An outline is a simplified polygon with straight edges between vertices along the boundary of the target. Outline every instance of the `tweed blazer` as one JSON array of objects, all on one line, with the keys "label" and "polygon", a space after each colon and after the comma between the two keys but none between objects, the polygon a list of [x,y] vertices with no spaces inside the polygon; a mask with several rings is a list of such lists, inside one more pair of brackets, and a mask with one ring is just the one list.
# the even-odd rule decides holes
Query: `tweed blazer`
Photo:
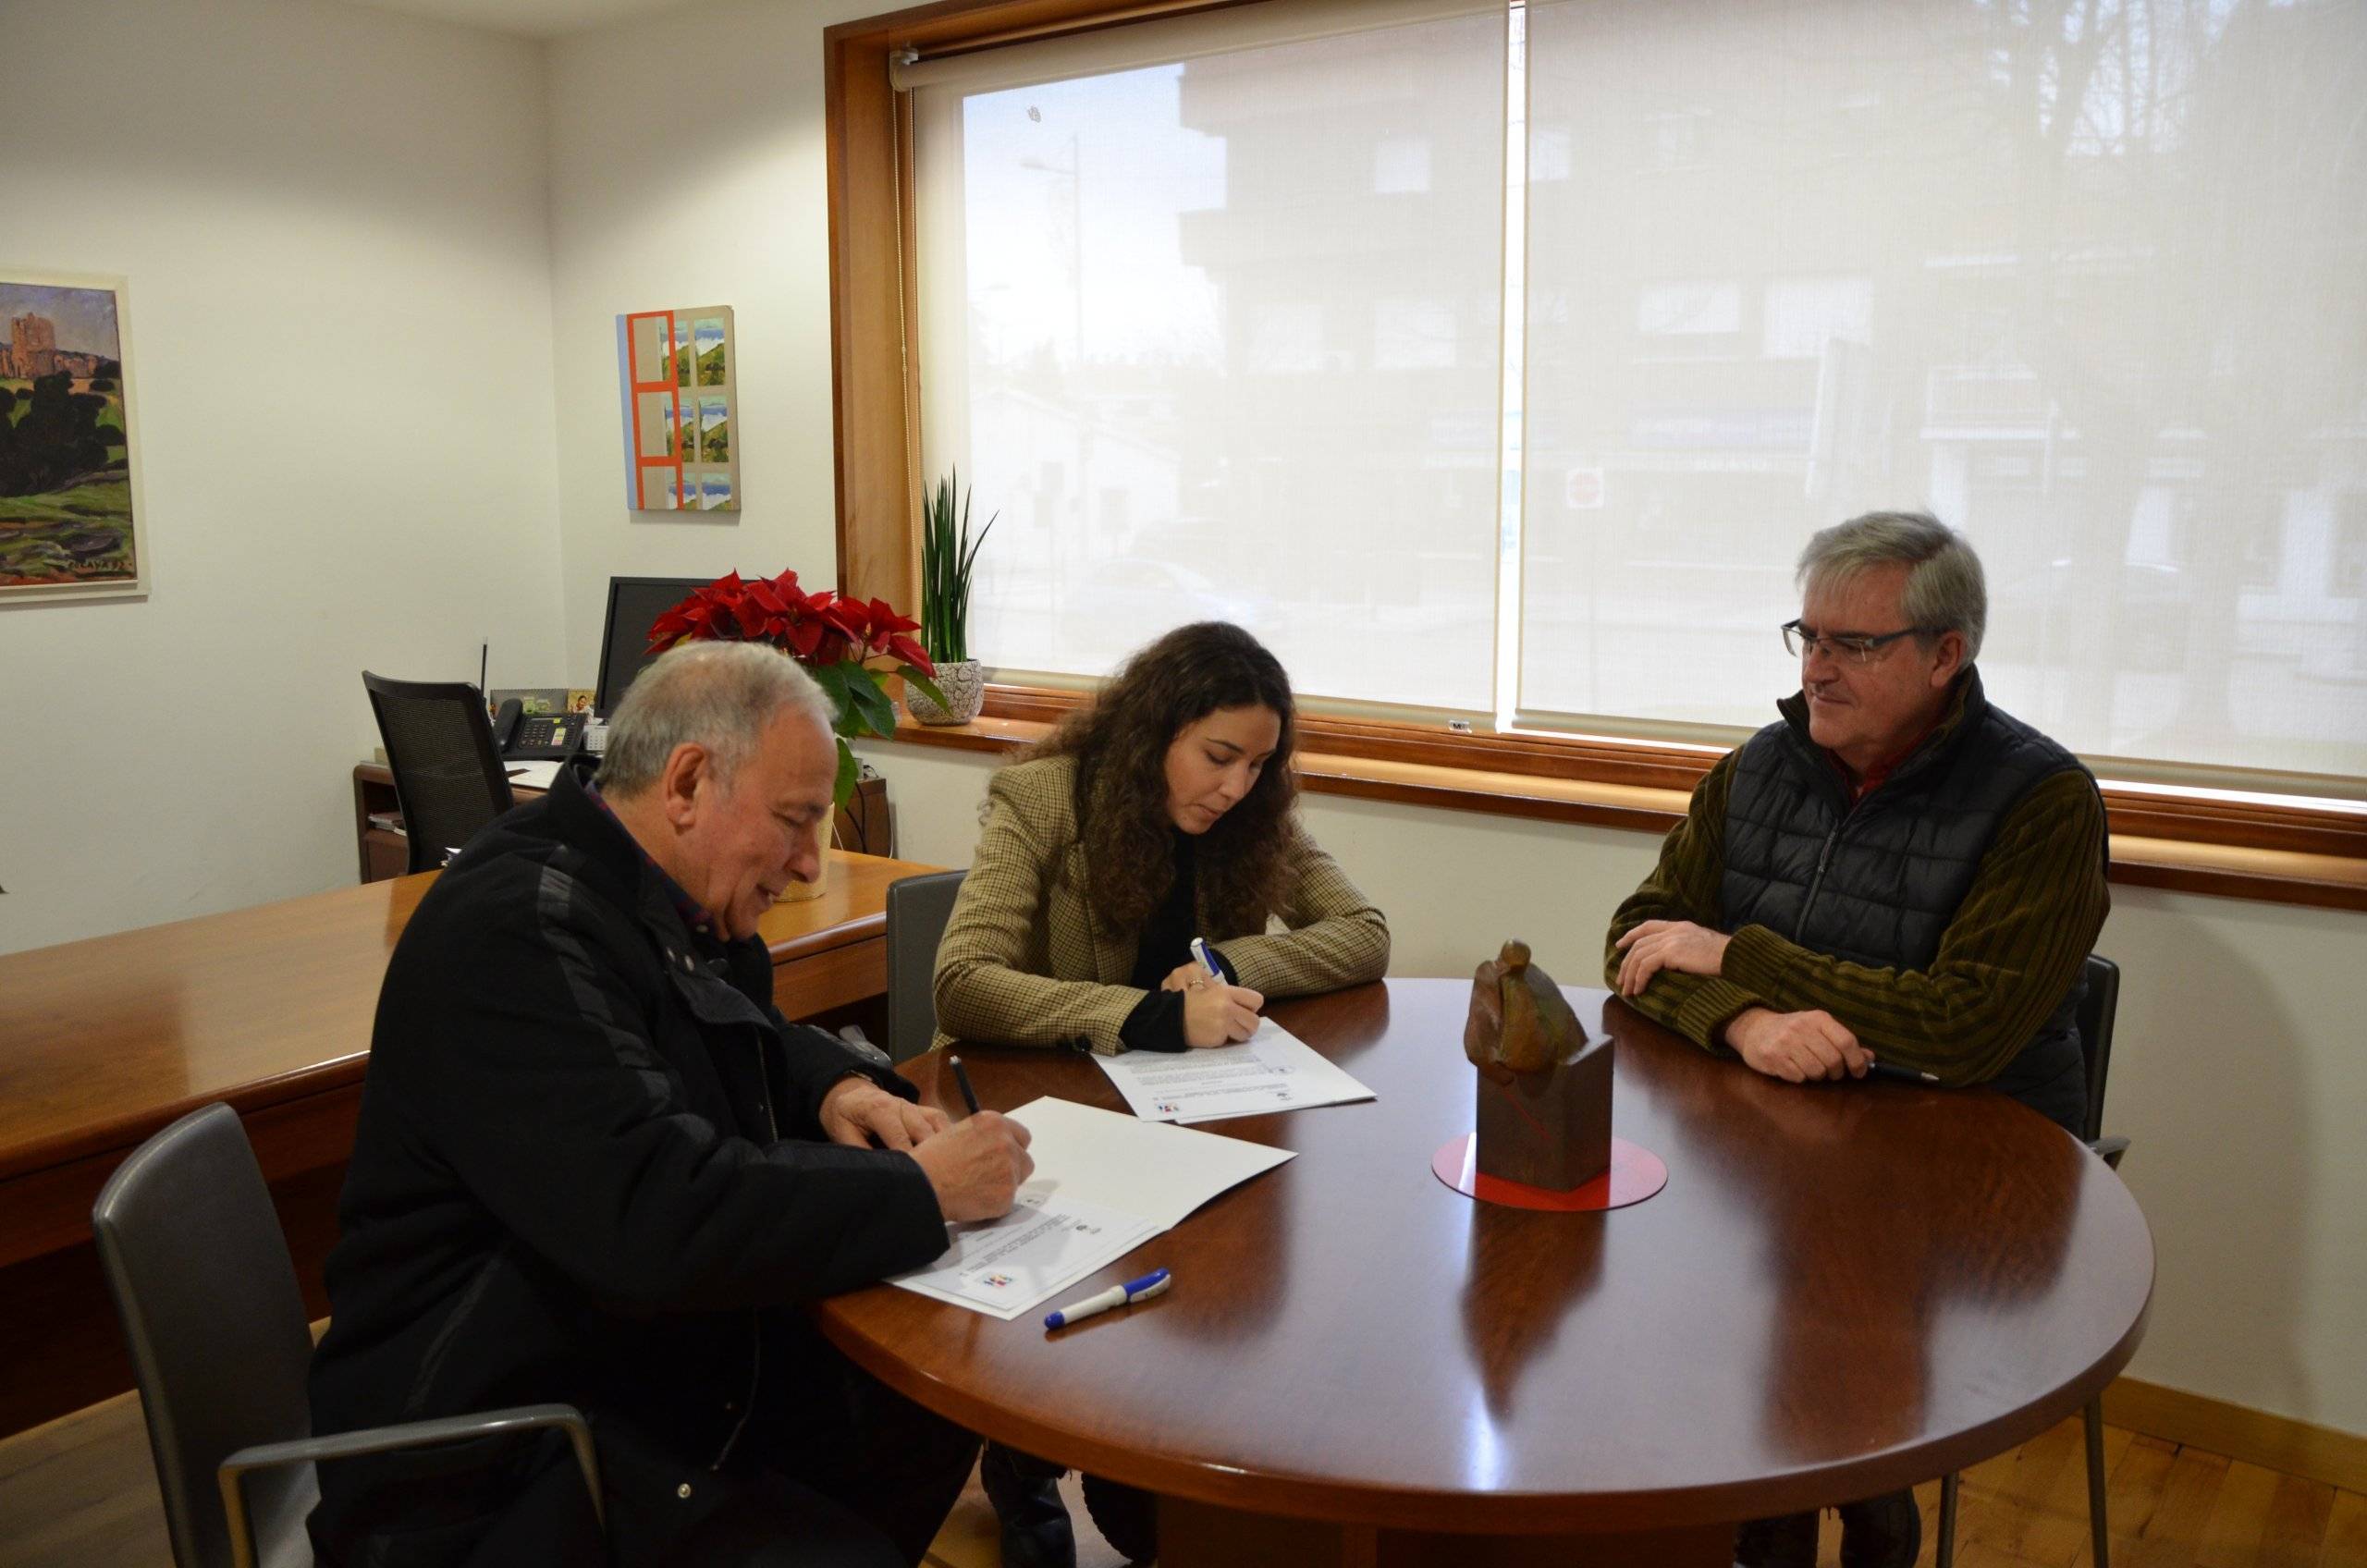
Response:
[{"label": "tweed blazer", "polygon": [[[989,782],[982,837],[939,946],[933,987],[939,1046],[963,1038],[999,1043],[1086,1046],[1106,1055],[1121,1051],[1120,1027],[1147,993],[1130,985],[1140,933],[1109,928],[1093,913],[1085,895],[1085,861],[1073,806],[1074,758],[1062,756],[1018,764],[1000,770]],[[1381,977],[1391,944],[1385,919],[1297,823],[1294,823],[1290,887],[1280,906],[1252,930],[1215,930],[1204,906],[1199,925],[1242,984],[1270,997],[1320,992]],[[1274,918],[1286,929],[1268,935]]]}]

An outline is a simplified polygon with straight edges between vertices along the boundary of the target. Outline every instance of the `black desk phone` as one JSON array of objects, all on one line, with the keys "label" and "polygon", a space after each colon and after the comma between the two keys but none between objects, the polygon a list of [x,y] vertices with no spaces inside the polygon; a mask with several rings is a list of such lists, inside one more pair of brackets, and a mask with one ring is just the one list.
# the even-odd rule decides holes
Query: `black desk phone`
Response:
[{"label": "black desk phone", "polygon": [[497,748],[506,760],[562,760],[571,753],[583,737],[590,717],[581,713],[553,716],[526,716],[520,701],[511,698],[502,703],[491,725]]}]

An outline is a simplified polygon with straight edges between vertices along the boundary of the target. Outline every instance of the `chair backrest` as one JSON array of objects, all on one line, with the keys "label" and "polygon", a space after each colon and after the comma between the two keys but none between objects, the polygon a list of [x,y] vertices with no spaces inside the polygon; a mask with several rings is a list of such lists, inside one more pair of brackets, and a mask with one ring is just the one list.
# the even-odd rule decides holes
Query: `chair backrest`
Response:
[{"label": "chair backrest", "polygon": [[2077,1011],[2076,1023],[2086,1071],[2087,1106],[2084,1138],[2091,1144],[2102,1136],[2103,1114],[2121,972],[2115,962],[2091,953],[2084,962],[2085,994]]},{"label": "chair backrest", "polygon": [[365,670],[362,677],[384,743],[408,838],[410,871],[416,872],[442,865],[448,851],[458,847],[514,803],[511,788],[494,741],[481,692],[467,682],[411,682],[382,678]]},{"label": "chair backrest", "polygon": [[891,1060],[900,1062],[926,1051],[934,1034],[933,978],[938,944],[965,873],[958,870],[905,877],[889,885],[885,899],[885,921],[889,1051]]},{"label": "chair backrest", "polygon": [[[95,1202],[92,1220],[97,1253],[121,1323],[141,1399],[174,1556],[180,1568],[220,1568],[232,1559],[215,1473],[221,1460],[244,1446],[310,1436],[306,1375],[312,1343],[296,1275],[264,1182],[236,1112],[218,1103],[186,1116],[149,1139],[118,1168]],[[258,1535],[267,1538],[301,1520],[318,1496],[311,1466],[293,1466],[252,1477],[247,1485]]]}]

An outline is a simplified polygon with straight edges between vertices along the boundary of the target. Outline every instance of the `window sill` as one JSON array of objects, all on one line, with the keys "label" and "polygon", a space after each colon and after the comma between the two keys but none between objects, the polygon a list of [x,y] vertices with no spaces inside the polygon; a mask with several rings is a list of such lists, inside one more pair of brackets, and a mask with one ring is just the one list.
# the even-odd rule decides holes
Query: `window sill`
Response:
[{"label": "window sill", "polygon": [[[1582,742],[1489,737],[1402,736],[1403,749],[1418,753],[1501,750],[1511,767],[1488,768],[1417,756],[1378,756],[1391,727],[1307,718],[1296,762],[1302,790],[1314,793],[1662,834],[1682,818],[1694,779],[1709,766],[1680,749],[1638,748],[1627,767],[1638,781],[1572,775],[1608,770],[1604,747]],[[2367,911],[2367,831],[2353,853],[2260,842],[2273,828],[2244,814],[2218,811],[2212,818],[2229,838],[2256,841],[2212,841],[2163,835],[2160,828],[2174,822],[2158,795],[2120,796],[2106,789],[2113,830],[2110,880],[2118,884],[2294,905]],[[1047,734],[1058,711],[1074,699],[1018,689],[999,689],[991,700],[1003,711],[959,727],[924,727],[900,715],[895,742],[998,753],[1014,752]],[[2288,836],[2339,836],[2340,827],[2288,828]],[[1564,766],[1558,774],[1541,771],[1556,753]]]}]

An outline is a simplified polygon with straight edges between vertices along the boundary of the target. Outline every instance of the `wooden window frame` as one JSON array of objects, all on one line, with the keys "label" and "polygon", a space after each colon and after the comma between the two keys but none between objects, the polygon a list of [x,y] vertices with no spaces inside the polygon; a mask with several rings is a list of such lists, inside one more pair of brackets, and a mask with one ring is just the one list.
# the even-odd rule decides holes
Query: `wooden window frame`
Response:
[{"label": "wooden window frame", "polygon": [[[838,579],[841,591],[907,606],[916,603],[921,496],[916,276],[910,245],[914,204],[911,103],[889,85],[889,58],[909,50],[932,57],[1257,1],[1254,0],[946,0],[826,28],[824,31]],[[1302,717],[1299,767],[1307,788],[1324,792],[1572,822],[1664,831],[1718,753],[1712,749],[1534,734],[1454,733],[1437,727],[1308,715]],[[2367,911],[2367,812],[2300,801],[2250,801],[2106,785],[2104,790],[2115,842],[2114,879],[2125,884]],[[999,751],[1022,745],[1085,699],[1079,692],[994,684],[982,724],[951,732],[902,727],[899,740]]]}]

